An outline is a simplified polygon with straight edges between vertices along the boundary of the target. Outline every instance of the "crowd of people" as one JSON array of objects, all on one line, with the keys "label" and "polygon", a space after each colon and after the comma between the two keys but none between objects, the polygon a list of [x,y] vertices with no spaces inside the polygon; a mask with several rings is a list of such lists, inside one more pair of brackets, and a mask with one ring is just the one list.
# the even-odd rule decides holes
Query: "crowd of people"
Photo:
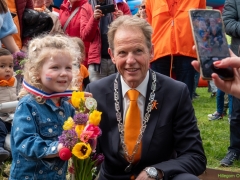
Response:
[{"label": "crowd of people", "polygon": [[[0,0],[0,40],[2,44],[0,48],[0,103],[9,102],[19,100],[17,106],[0,112],[0,162],[5,161],[11,154],[12,162],[9,180],[30,179],[40,180],[49,178],[66,180],[66,176],[68,163],[59,158],[59,151],[65,147],[57,140],[63,131],[62,126],[67,117],[73,117],[75,112],[69,100],[67,90],[74,90],[85,91],[85,97],[92,96],[98,103],[97,109],[102,112],[102,120],[100,124],[102,134],[99,138],[96,151],[104,154],[104,160],[98,169],[98,180],[152,179],[161,180],[194,180],[205,171],[207,162],[192,103],[193,98],[197,96],[196,89],[199,78],[199,64],[194,46],[190,21],[186,21],[189,9],[196,8],[206,9],[206,0],[175,0],[159,1],[143,0],[136,15],[132,15],[127,3],[123,1],[107,0],[63,0],[58,13],[54,12],[55,7],[52,0]],[[219,105],[216,112],[211,115],[210,120],[222,119],[223,113],[223,98],[224,93],[231,95],[233,99],[232,105],[229,109],[230,135],[230,145],[226,156],[219,162],[223,166],[231,166],[235,160],[240,159],[240,126],[239,122],[240,84],[239,74],[240,62],[238,57],[239,35],[235,31],[238,26],[238,22],[231,13],[238,12],[237,5],[233,6],[234,2],[227,0],[223,12],[223,18],[227,33],[232,37],[231,48],[231,57],[213,63],[218,68],[230,67],[234,69],[234,80],[224,81],[217,74],[213,73],[211,82],[217,87],[218,101]],[[22,53],[26,56],[24,66],[18,66],[23,73],[15,78],[16,64],[14,55]],[[115,12],[104,14],[98,7],[114,4]],[[5,137],[11,133],[11,152],[4,149]],[[221,40],[214,39],[202,45],[206,48],[217,43],[221,49]],[[198,31],[204,40],[204,23]],[[209,23],[214,26],[215,21]]]}]

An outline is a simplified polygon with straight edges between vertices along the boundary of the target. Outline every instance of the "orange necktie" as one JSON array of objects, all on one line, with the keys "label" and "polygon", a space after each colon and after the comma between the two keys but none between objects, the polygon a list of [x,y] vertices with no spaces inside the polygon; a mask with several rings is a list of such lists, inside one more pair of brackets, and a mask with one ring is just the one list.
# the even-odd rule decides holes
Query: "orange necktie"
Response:
[{"label": "orange necktie", "polygon": [[[128,154],[131,156],[133,154],[133,150],[134,148],[137,143],[137,139],[140,133],[141,125],[141,119],[140,110],[138,106],[137,100],[138,100],[139,93],[138,91],[134,89],[130,89],[127,93],[128,96],[130,101],[129,107],[127,111],[125,120],[124,129],[124,140],[127,148]],[[134,161],[132,162],[135,162],[139,160],[141,156],[141,144],[140,142],[138,150],[134,157]]]}]

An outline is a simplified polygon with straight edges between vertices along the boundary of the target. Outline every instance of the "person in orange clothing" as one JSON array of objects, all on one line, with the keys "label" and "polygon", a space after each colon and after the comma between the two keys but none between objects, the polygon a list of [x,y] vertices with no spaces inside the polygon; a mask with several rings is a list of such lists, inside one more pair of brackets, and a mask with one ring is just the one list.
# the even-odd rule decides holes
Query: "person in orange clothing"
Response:
[{"label": "person in orange clothing", "polygon": [[20,50],[26,51],[27,49],[27,44],[30,39],[30,37],[23,37],[23,25],[24,25],[23,21],[23,17],[24,11],[26,8],[31,9],[33,9],[33,4],[32,0],[6,0],[6,2],[8,6],[10,12],[11,12],[13,19],[15,25],[16,25],[18,32],[19,33],[13,34],[13,36],[14,40]]},{"label": "person in orange clothing", "polygon": [[199,8],[204,9],[206,8],[206,0],[162,0],[158,1],[146,0],[145,4],[148,21],[151,25],[153,29],[152,43],[154,44],[154,57],[151,61],[151,68],[155,71],[170,77],[173,69],[177,80],[185,83],[188,87],[190,93],[190,97],[192,98],[194,83],[194,79],[195,71],[191,64],[192,61],[197,58],[196,52],[192,50],[194,44],[189,17],[188,13],[189,9]]},{"label": "person in orange clothing", "polygon": [[81,54],[81,58],[79,59],[80,69],[79,76],[79,80],[78,85],[79,83],[79,88],[77,88],[81,91],[83,91],[85,88],[90,82],[89,77],[89,73],[85,65],[83,64],[85,60],[85,47],[84,43],[80,38],[76,37],[72,37],[73,40],[76,41],[80,49]]}]

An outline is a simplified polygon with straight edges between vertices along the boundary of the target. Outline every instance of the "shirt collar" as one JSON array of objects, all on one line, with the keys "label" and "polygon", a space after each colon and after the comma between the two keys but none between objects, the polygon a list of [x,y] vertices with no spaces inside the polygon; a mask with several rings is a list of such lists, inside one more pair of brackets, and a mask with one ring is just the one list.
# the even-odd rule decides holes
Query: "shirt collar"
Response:
[{"label": "shirt collar", "polygon": [[[141,95],[145,97],[146,98],[147,87],[149,79],[149,71],[147,71],[147,73],[144,79],[140,85],[136,88],[135,89],[141,93]],[[123,79],[121,75],[120,77],[122,88],[122,97],[124,97],[128,90],[133,89],[129,87]]]}]

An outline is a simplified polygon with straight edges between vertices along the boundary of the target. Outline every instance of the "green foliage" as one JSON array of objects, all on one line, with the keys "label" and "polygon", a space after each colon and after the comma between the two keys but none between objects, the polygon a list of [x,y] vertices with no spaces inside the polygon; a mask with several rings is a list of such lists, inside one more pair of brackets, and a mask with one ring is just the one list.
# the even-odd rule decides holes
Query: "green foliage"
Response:
[{"label": "green foliage", "polygon": [[209,121],[207,115],[210,114],[214,113],[216,110],[216,97],[210,98],[211,93],[208,93],[208,92],[207,88],[199,88],[201,87],[197,88],[197,92],[200,96],[196,99],[194,99],[193,104],[195,111],[196,116],[198,120],[198,125],[200,130],[204,148],[208,163],[206,167],[213,168],[233,171],[240,172],[240,161],[236,161],[233,165],[232,167],[228,168],[224,167],[220,167],[220,162],[225,156],[228,150],[228,148],[230,140],[229,128],[228,115],[224,116],[222,120]]}]

